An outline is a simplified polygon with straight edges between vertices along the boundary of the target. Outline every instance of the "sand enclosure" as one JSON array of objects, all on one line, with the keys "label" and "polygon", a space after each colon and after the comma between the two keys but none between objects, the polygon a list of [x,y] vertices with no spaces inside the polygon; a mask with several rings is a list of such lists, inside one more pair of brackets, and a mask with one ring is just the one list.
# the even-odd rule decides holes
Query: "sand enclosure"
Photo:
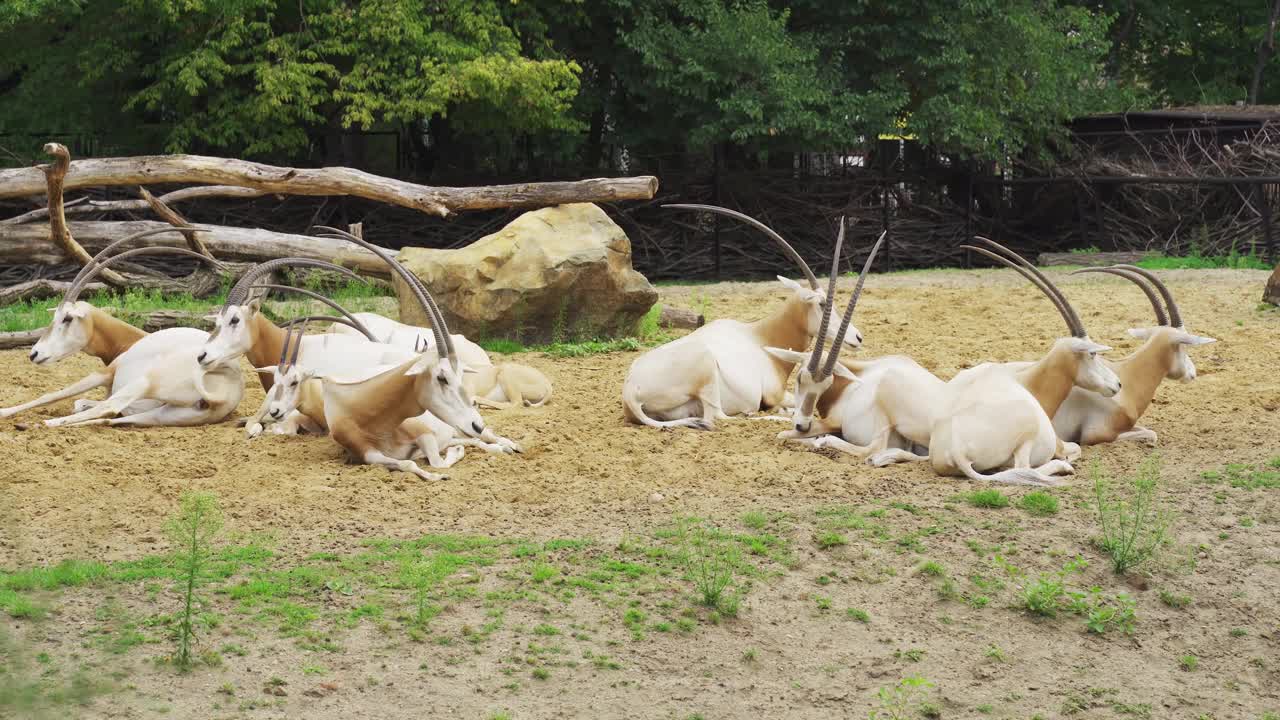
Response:
[{"label": "sand enclosure", "polygon": [[[902,576],[881,584],[850,582],[821,593],[866,608],[884,620],[856,638],[836,634],[812,610],[813,579],[830,571],[847,577],[876,553],[856,543],[828,554],[813,547],[814,509],[836,505],[866,507],[895,500],[957,515],[946,536],[928,540],[928,557],[955,564],[966,563],[965,537],[999,542],[1013,533],[975,509],[951,506],[946,499],[973,485],[935,477],[925,465],[874,469],[833,453],[789,449],[773,437],[782,423],[735,420],[712,432],[656,431],[622,422],[620,384],[636,352],[556,360],[533,352],[512,358],[543,370],[556,387],[553,402],[545,408],[486,413],[491,426],[525,446],[522,456],[498,457],[469,453],[444,482],[428,483],[380,468],[344,464],[339,446],[321,437],[246,439],[232,424],[186,429],[47,429],[38,421],[71,412],[70,400],[0,422],[0,567],[26,567],[72,557],[119,561],[156,553],[165,545],[160,529],[185,489],[216,491],[233,532],[271,536],[282,558],[353,546],[366,537],[413,538],[428,532],[528,538],[591,537],[609,543],[689,513],[731,523],[749,509],[787,515],[800,566],[783,578],[757,586],[740,620],[708,631],[710,647],[694,649],[674,636],[622,654],[639,675],[636,685],[589,679],[498,701],[487,694],[452,704],[439,697],[438,709],[527,708],[532,718],[553,706],[579,718],[597,716],[573,703],[604,691],[606,708],[653,707],[644,717],[683,717],[702,708],[707,717],[747,717],[732,706],[735,691],[770,716],[816,717],[865,707],[875,688],[912,671],[927,675],[964,718],[986,697],[1001,692],[1020,717],[1038,709],[1055,718],[1069,690],[1118,689],[1156,707],[1155,717],[1196,717],[1193,709],[1220,717],[1254,717],[1276,705],[1280,617],[1272,600],[1280,582],[1280,490],[1255,491],[1245,507],[1219,502],[1200,474],[1230,463],[1260,465],[1280,454],[1280,311],[1258,307],[1265,271],[1162,271],[1192,332],[1217,338],[1218,343],[1191,350],[1200,376],[1192,384],[1164,383],[1142,422],[1159,434],[1166,483],[1179,512],[1177,540],[1184,547],[1206,546],[1195,574],[1174,581],[1194,588],[1199,613],[1190,621],[1138,589],[1140,625],[1132,640],[1082,635],[1077,628],[1049,628],[997,611],[939,609],[910,571],[920,554],[886,555]],[[853,321],[866,338],[860,357],[904,352],[943,378],[981,361],[1032,359],[1065,330],[1045,297],[1012,272],[954,270],[872,276]],[[1093,339],[1113,345],[1119,358],[1139,345],[1124,329],[1153,324],[1152,310],[1139,290],[1125,280],[1051,272],[1079,311]],[[784,296],[777,282],[661,287],[662,302],[703,310],[711,318],[756,318]],[[1083,476],[1061,495],[1072,513],[1017,522],[1024,552],[1085,553],[1091,528]],[[79,356],[45,369],[32,366],[21,351],[0,352],[0,405],[14,404],[78,379],[99,365]],[[1117,473],[1131,471],[1148,453],[1139,446],[1087,447],[1081,469],[1095,458]],[[807,680],[744,666],[738,656],[757,647],[773,668],[802,668]],[[973,654],[992,642],[1001,644],[1017,662],[978,664]],[[1189,647],[1207,659],[1200,673],[1179,672],[1177,656]],[[908,644],[929,649],[922,663],[883,660]],[[263,393],[246,365],[248,388],[239,415],[253,411]],[[1116,585],[1095,553],[1089,579]],[[1228,645],[1227,630],[1249,625],[1250,635]],[[316,701],[317,718],[340,707]],[[717,679],[698,678],[707,663]],[[1109,707],[1103,693],[1092,707]],[[1247,514],[1249,530],[1235,528]]]}]

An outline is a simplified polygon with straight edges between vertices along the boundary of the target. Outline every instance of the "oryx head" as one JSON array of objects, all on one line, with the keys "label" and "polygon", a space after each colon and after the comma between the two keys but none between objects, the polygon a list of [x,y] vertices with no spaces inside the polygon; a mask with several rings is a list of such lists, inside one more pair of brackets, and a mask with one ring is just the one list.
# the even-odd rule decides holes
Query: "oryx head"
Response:
[{"label": "oryx head", "polygon": [[298,358],[307,325],[305,319],[300,326],[291,322],[286,328],[286,336],[278,362],[275,366],[255,369],[260,373],[268,372],[273,375],[273,383],[267,394],[267,418],[274,422],[282,420],[299,406],[302,386],[314,373],[299,366]]},{"label": "oryx head", "polygon": [[1135,338],[1160,343],[1167,353],[1165,378],[1187,382],[1196,379],[1196,368],[1186,348],[1216,342],[1214,338],[1195,335],[1186,331],[1181,313],[1172,294],[1162,281],[1148,270],[1131,265],[1120,265],[1078,270],[1072,274],[1089,273],[1099,273],[1112,274],[1129,280],[1142,289],[1152,306],[1156,317],[1156,326],[1129,329],[1128,333]]},{"label": "oryx head", "polygon": [[89,303],[77,300],[84,289],[101,271],[122,260],[139,255],[170,254],[180,254],[197,258],[212,265],[217,269],[223,269],[221,264],[213,259],[187,249],[164,246],[142,247],[108,257],[119,246],[140,238],[165,232],[173,232],[173,228],[162,228],[138,233],[109,244],[84,266],[73,281],[59,305],[52,310],[53,314],[51,325],[33,347],[28,359],[39,365],[54,362],[85,349],[91,341],[94,333],[93,320],[95,310]]},{"label": "oryx head", "polygon": [[[871,266],[886,236],[883,231],[869,253],[840,323],[834,332],[828,332],[831,328],[830,321],[839,271],[840,251],[844,241],[846,225],[842,216],[833,256],[832,267],[827,294],[831,301],[826,303],[814,333],[817,338],[812,352],[803,353],[771,347],[764,348],[768,353],[783,361],[802,365],[797,377],[793,415],[794,427],[801,434],[809,431],[818,400],[833,384],[835,375],[853,382],[859,381],[844,365],[839,363],[840,344],[836,339],[850,335],[852,316]],[[823,362],[823,351],[827,338],[832,339],[831,347]]]},{"label": "oryx head", "polygon": [[402,266],[383,249],[345,231],[321,226],[322,236],[350,241],[375,253],[402,279],[431,321],[431,325],[434,347],[427,349],[425,339],[418,342],[419,359],[412,364],[406,374],[415,377],[415,391],[422,406],[442,421],[468,436],[478,437],[485,432],[485,424],[462,381],[465,369],[456,351],[446,322],[436,303],[419,278]]},{"label": "oryx head", "polygon": [[[197,360],[201,366],[207,368],[233,361],[250,350],[259,340],[256,326],[261,309],[261,296],[249,299],[250,292],[257,288],[274,288],[283,286],[265,285],[255,285],[259,280],[284,267],[309,267],[335,271],[361,282],[365,281],[350,270],[328,262],[303,257],[287,257],[264,262],[249,269],[229,292],[222,308],[210,318],[215,326],[197,356]],[[332,303],[327,299],[310,292],[313,297]],[[289,288],[299,292],[304,290]]]},{"label": "oryx head", "polygon": [[1102,361],[1100,354],[1109,351],[1110,347],[1093,342],[1089,337],[1078,314],[1060,290],[1037,268],[1023,257],[1002,245],[983,237],[975,237],[976,241],[982,243],[985,248],[962,244],[961,248],[979,253],[1018,272],[1044,293],[1048,297],[1065,321],[1070,335],[1055,340],[1052,352],[1058,353],[1073,363],[1073,385],[1109,398],[1121,390],[1121,381],[1114,371]]},{"label": "oryx head", "polygon": [[[834,341],[839,337],[833,329],[821,331],[823,314],[827,309],[827,298],[829,293],[824,293],[811,269],[795,249],[776,231],[756,219],[739,212],[718,206],[698,204],[666,204],[663,208],[689,209],[705,211],[729,217],[746,223],[762,232],[776,243],[788,257],[794,261],[805,276],[808,287],[782,276],[776,277],[792,294],[790,300],[804,310],[803,321],[806,334],[813,338],[822,334],[822,339]],[[861,346],[862,336],[856,327],[848,327],[844,337],[844,344],[855,348]]]}]

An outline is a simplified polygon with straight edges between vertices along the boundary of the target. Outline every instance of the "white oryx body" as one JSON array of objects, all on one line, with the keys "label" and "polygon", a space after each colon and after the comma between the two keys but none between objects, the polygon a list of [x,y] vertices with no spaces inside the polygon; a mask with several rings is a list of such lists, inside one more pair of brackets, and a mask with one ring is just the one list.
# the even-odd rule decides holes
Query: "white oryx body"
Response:
[{"label": "white oryx body", "polygon": [[[433,335],[430,329],[408,325],[371,312],[353,313],[354,318],[360,321],[381,342],[414,352],[422,341],[427,341],[427,349],[434,349]],[[492,362],[488,355],[480,346],[459,334],[452,334],[451,339],[463,363],[470,368],[491,366]],[[344,334],[358,334],[359,330],[347,326],[334,327],[334,332]]]}]

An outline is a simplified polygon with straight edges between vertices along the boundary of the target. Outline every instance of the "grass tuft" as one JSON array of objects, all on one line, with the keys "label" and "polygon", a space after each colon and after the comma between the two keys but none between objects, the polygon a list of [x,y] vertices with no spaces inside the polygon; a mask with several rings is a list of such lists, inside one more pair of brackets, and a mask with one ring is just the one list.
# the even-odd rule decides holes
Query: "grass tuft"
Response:
[{"label": "grass tuft", "polygon": [[964,497],[968,503],[974,507],[995,509],[1007,507],[1010,503],[1009,498],[998,490],[992,489],[972,491]]}]

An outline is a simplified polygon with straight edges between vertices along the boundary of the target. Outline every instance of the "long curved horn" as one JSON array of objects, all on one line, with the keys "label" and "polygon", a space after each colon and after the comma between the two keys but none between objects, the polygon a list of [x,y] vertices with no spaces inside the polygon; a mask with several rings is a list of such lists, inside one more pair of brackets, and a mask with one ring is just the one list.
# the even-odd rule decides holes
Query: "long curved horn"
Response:
[{"label": "long curved horn", "polygon": [[860,273],[852,296],[847,306],[822,372],[822,378],[830,375],[839,356],[840,346],[851,322],[852,315],[859,299],[867,276],[880,249],[887,235],[887,230],[882,232],[869,254]]},{"label": "long curved horn", "polygon": [[86,285],[101,271],[118,262],[133,256],[148,254],[181,254],[198,258],[220,270],[225,268],[220,262],[201,254],[186,249],[166,246],[149,246],[126,251],[106,259],[96,264],[76,283],[69,288],[60,304],[67,304],[75,302]]},{"label": "long curved horn", "polygon": [[1111,267],[1123,269],[1142,276],[1152,283],[1163,298],[1167,307],[1172,327],[1183,328],[1183,322],[1180,311],[1171,292],[1155,274],[1145,269],[1129,264],[1118,264]]},{"label": "long curved horn", "polygon": [[289,351],[295,332],[295,323],[290,323],[285,326],[285,336],[277,366],[279,369],[283,370],[286,368]]},{"label": "long curved horn", "polygon": [[761,222],[740,212],[717,206],[700,204],[665,204],[660,207],[668,208],[700,210],[723,215],[744,222],[761,231],[776,242],[791,259],[796,262],[806,277],[812,290],[818,290],[820,286],[817,279],[808,265],[793,247],[778,233]]},{"label": "long curved horn", "polygon": [[1087,333],[1081,320],[1073,307],[1059,288],[1046,277],[1041,271],[1019,254],[1002,245],[982,236],[975,236],[975,240],[982,242],[1003,255],[1008,259],[1031,272],[1036,277],[1031,281],[1040,286],[1051,298],[1058,307],[1068,325],[1070,333],[1076,337],[1086,337]]},{"label": "long curved horn", "polygon": [[1078,334],[1070,315],[1061,303],[1059,298],[1043,285],[1037,281],[1037,277],[1026,268],[988,250],[979,247],[961,244],[960,249],[968,250],[982,254],[998,263],[1015,270],[1045,294],[1059,312],[1067,326],[1070,333],[1075,337],[1084,337],[1083,331]]},{"label": "long curved horn", "polygon": [[1159,297],[1154,289],[1146,281],[1142,276],[1113,266],[1086,268],[1072,272],[1071,274],[1096,273],[1102,273],[1114,275],[1124,278],[1134,283],[1144,292],[1152,306],[1156,316],[1158,325],[1165,326],[1169,325],[1169,319]]},{"label": "long curved horn", "polygon": [[290,359],[290,365],[296,366],[300,352],[301,346],[309,321],[304,318],[302,325],[297,334],[295,343],[292,355]]},{"label": "long curved horn", "polygon": [[808,368],[811,375],[816,375],[820,363],[826,335],[832,313],[837,282],[841,250],[846,234],[846,217],[841,215],[839,232],[836,240],[828,286],[825,305],[813,352],[811,353]]},{"label": "long curved horn", "polygon": [[308,267],[338,272],[356,280],[368,284],[366,280],[347,268],[328,262],[311,258],[295,257],[287,257],[270,260],[251,267],[229,291],[224,305],[224,309],[233,305],[243,304],[247,298],[248,288],[260,278],[283,267]]},{"label": "long curved horn", "polygon": [[323,232],[322,236],[346,240],[365,248],[377,255],[398,275],[404,280],[432,321],[432,330],[436,340],[436,347],[445,349],[445,357],[452,361],[456,361],[456,355],[447,325],[439,309],[430,293],[417,277],[394,259],[386,250],[348,232],[328,226],[316,226]]},{"label": "long curved horn", "polygon": [[178,232],[174,227],[165,227],[163,228],[154,228],[133,234],[109,244],[96,254],[91,261],[83,266],[72,282],[72,287],[80,282],[82,278],[114,250],[118,247],[142,238],[170,232]]},{"label": "long curved horn", "polygon": [[[296,325],[305,321],[328,322],[345,325],[362,332],[361,327],[347,319],[342,317],[326,315],[309,315],[290,319],[280,324],[281,328],[287,328]],[[382,343],[371,334],[365,335],[373,342]]]},{"label": "long curved horn", "polygon": [[350,321],[352,326],[373,341],[373,335],[354,315],[334,300],[323,295],[307,289],[275,284],[257,284],[249,287],[249,290],[258,289],[287,291],[305,295],[321,302],[339,312]]}]

